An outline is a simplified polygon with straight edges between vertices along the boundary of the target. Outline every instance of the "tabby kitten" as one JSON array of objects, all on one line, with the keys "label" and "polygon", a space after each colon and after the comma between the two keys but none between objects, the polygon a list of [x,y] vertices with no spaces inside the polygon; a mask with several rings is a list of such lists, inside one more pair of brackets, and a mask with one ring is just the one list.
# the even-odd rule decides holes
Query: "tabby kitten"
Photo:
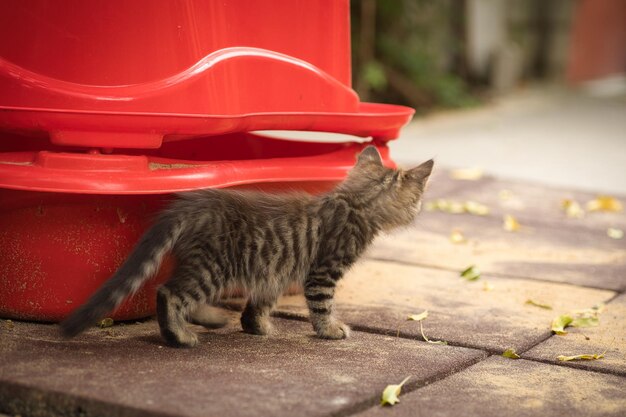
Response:
[{"label": "tabby kitten", "polygon": [[411,170],[396,170],[384,167],[380,155],[374,146],[368,146],[359,155],[355,166],[344,181],[329,193],[317,196],[302,194],[273,195],[255,192],[210,189],[184,193],[162,213],[152,228],[147,231],[123,265],[90,299],[61,324],[62,333],[68,337],[77,335],[115,309],[157,271],[164,256],[171,251],[177,262],[172,276],[157,292],[157,316],[161,334],[168,344],[179,347],[192,347],[198,343],[197,335],[186,327],[187,321],[213,328],[224,324],[223,319],[217,318],[209,305],[217,301],[222,293],[234,287],[243,287],[249,296],[241,320],[244,332],[263,335],[271,332],[270,313],[278,298],[292,282],[303,285],[312,324],[319,338],[338,339],[349,337],[349,328],[333,316],[333,298],[337,282],[365,250],[377,234],[411,223],[419,211],[422,193],[433,166],[432,159]]}]

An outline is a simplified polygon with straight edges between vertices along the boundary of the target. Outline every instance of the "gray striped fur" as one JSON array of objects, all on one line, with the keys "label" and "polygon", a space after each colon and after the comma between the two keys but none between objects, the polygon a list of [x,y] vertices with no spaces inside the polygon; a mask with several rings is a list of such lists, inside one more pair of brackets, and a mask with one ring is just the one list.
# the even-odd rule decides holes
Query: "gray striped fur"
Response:
[{"label": "gray striped fur", "polygon": [[279,296],[292,283],[302,284],[314,329],[320,338],[339,339],[349,336],[349,328],[333,316],[333,300],[336,283],[356,261],[378,233],[410,224],[419,211],[421,197],[433,165],[432,160],[410,170],[396,170],[384,167],[375,147],[369,146],[359,155],[357,163],[345,180],[329,193],[318,196],[294,193],[281,195],[229,190],[203,190],[184,193],[163,212],[155,224],[144,236],[127,260],[111,279],[86,303],[61,324],[63,334],[70,337],[78,334],[116,308],[158,270],[162,258],[170,250],[176,261],[176,267],[170,279],[157,292],[157,317],[163,338],[172,346],[192,347],[198,343],[197,335],[186,327],[187,321],[215,328],[224,323],[208,306],[218,300],[222,294],[234,288],[243,288],[249,297],[241,319],[243,330],[254,335],[271,333],[269,315]]}]

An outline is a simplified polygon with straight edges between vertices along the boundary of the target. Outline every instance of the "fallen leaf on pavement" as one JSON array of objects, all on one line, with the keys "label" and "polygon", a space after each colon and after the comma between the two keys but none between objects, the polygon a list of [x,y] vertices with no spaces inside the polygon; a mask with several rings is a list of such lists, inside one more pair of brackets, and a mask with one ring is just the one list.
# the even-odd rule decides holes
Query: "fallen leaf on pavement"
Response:
[{"label": "fallen leaf on pavement", "polygon": [[518,232],[521,227],[521,226],[514,216],[506,214],[508,215],[504,215],[503,220],[503,228],[505,231],[512,232]]},{"label": "fallen leaf on pavement", "polygon": [[513,348],[509,348],[502,353],[502,356],[505,357],[513,359],[520,359],[520,357]]},{"label": "fallen leaf on pavement", "polygon": [[563,329],[572,323],[573,319],[570,315],[566,314],[556,317],[552,322],[551,329],[555,334],[560,335],[564,335],[568,333]]},{"label": "fallen leaf on pavement", "polygon": [[577,201],[569,199],[564,199],[561,204],[562,208],[565,212],[566,216],[572,218],[583,218],[585,213],[581,206]]},{"label": "fallen leaf on pavement", "polygon": [[410,378],[410,376],[404,379],[400,384],[394,385],[388,385],[384,390],[382,394],[381,401],[381,405],[393,405],[399,402],[398,396],[400,395],[402,387]]},{"label": "fallen leaf on pavement", "polygon": [[407,319],[407,320],[412,321],[419,321],[423,320],[428,317],[428,310],[425,310],[425,311],[419,314],[413,314],[408,316]]},{"label": "fallen leaf on pavement", "polygon": [[613,228],[608,228],[607,231],[607,236],[613,239],[622,239],[624,235],[624,233],[621,229]]},{"label": "fallen leaf on pavement", "polygon": [[492,291],[494,288],[494,286],[488,282],[485,281],[483,284],[483,291]]},{"label": "fallen leaf on pavement", "polygon": [[111,318],[106,318],[98,322],[98,326],[101,328],[105,328],[113,326],[114,322],[115,321]]},{"label": "fallen leaf on pavement", "polygon": [[563,361],[590,360],[595,360],[603,358],[606,352],[606,351],[600,354],[583,354],[570,356],[560,355],[557,358],[558,360]]},{"label": "fallen leaf on pavement", "polygon": [[588,202],[586,207],[588,211],[596,211],[617,212],[622,211],[623,207],[622,203],[618,200],[611,196],[601,195]]},{"label": "fallen leaf on pavement", "polygon": [[463,278],[469,281],[474,281],[480,278],[481,273],[479,269],[474,265],[472,265],[461,272],[460,275]]},{"label": "fallen leaf on pavement", "polygon": [[545,309],[552,310],[552,306],[549,305],[544,303],[537,302],[531,299],[528,299],[525,303],[525,304],[534,306]]},{"label": "fallen leaf on pavement", "polygon": [[457,244],[465,243],[466,239],[460,230],[456,229],[451,232],[450,239],[451,242]]}]

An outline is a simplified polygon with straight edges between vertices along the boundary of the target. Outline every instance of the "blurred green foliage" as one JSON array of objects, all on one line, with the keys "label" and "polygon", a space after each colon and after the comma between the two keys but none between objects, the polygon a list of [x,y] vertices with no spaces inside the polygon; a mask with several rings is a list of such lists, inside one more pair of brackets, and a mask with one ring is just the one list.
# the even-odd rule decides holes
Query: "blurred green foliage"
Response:
[{"label": "blurred green foliage", "polygon": [[463,74],[463,2],[456,0],[353,0],[351,4],[353,65],[354,86],[363,100],[406,104],[421,110],[437,107],[463,107],[475,104],[477,100]]}]

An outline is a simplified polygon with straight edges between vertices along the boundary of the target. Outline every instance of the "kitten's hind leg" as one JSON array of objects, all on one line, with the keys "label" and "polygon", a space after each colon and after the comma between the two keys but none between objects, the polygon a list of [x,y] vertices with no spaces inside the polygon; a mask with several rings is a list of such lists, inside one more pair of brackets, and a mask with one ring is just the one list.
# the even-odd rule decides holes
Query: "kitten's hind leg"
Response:
[{"label": "kitten's hind leg", "polygon": [[333,312],[333,301],[336,282],[342,275],[338,273],[334,274],[328,273],[311,273],[307,279],[304,286],[304,292],[309,310],[310,319],[314,329],[320,338],[329,339],[343,339],[349,337],[350,331],[349,327],[335,318]]},{"label": "kitten's hind leg", "polygon": [[272,333],[273,327],[269,318],[272,309],[276,303],[277,297],[267,297],[263,299],[249,299],[241,317],[241,324],[244,332],[259,335],[266,335]]},{"label": "kitten's hind leg", "polygon": [[198,300],[191,299],[181,292],[179,286],[176,281],[171,280],[160,288],[157,293],[157,318],[162,336],[168,344],[174,347],[192,347],[198,344],[198,336],[187,328],[187,312],[194,309]]},{"label": "kitten's hind leg", "polygon": [[189,319],[191,323],[195,324],[200,325],[208,329],[215,329],[223,327],[228,323],[228,319],[220,313],[218,309],[212,306],[205,304],[199,304],[189,315]]}]

